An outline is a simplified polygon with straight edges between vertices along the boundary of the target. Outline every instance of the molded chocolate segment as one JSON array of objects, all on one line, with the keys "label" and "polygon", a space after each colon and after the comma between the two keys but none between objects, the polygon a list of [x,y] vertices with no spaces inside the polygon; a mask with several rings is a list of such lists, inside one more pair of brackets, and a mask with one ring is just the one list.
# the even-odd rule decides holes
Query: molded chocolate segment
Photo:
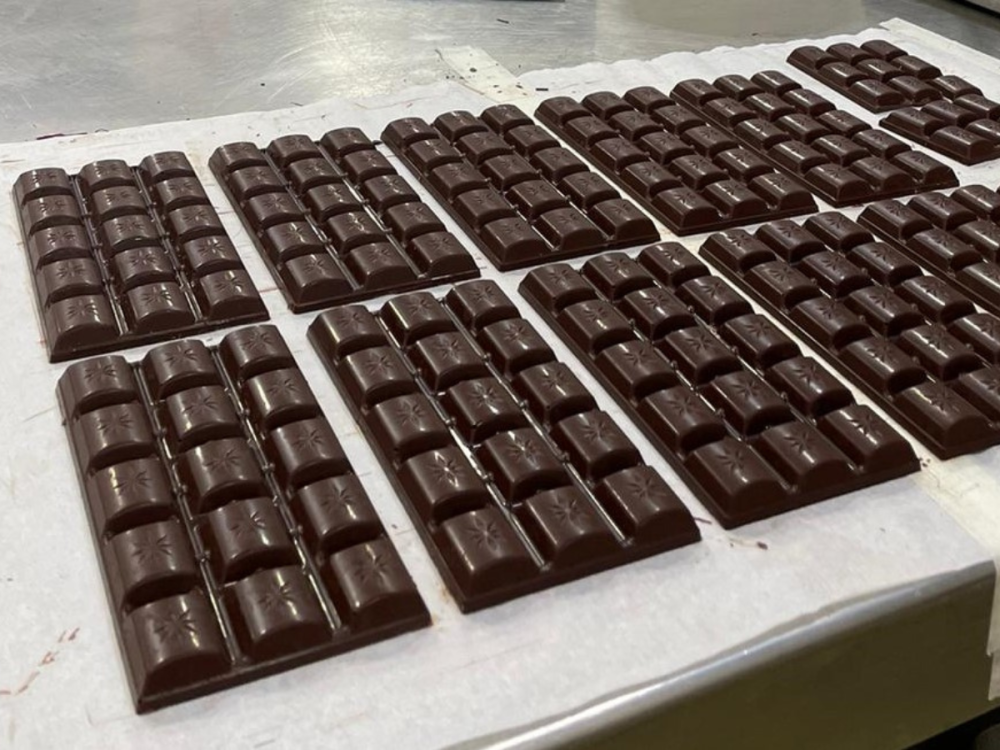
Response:
[{"label": "molded chocolate segment", "polygon": [[68,175],[62,168],[27,171],[16,180],[13,191],[30,264],[49,357],[53,362],[205,331],[227,325],[268,319],[267,312],[187,158],[181,152],[164,152],[146,157],[137,168],[116,159],[87,164],[77,175]]},{"label": "molded chocolate segment", "polygon": [[[836,417],[859,409],[849,391],[815,359],[803,356],[794,341],[752,310],[747,300],[679,244],[665,243],[646,248],[634,259],[617,252],[587,261],[578,271],[563,264],[533,270],[524,278],[519,290],[605,386],[725,527],[732,527],[914,471],[919,466],[909,445],[880,420],[877,436],[864,443],[875,428],[866,421],[863,427]],[[777,256],[774,246],[786,257],[800,259],[830,290],[851,293],[863,272],[839,256],[830,259],[822,242],[789,221],[763,227],[754,237],[739,229],[711,236],[701,253],[742,279],[752,280],[768,300],[797,309],[813,307],[814,327],[831,339],[847,343],[868,333],[862,321],[848,310],[841,314],[812,304],[820,301],[831,304],[812,280]],[[558,423],[552,434],[582,475],[600,481],[597,493],[604,509],[625,528],[637,529],[676,506],[676,501],[638,465],[630,440],[589,407],[584,406]],[[971,365],[943,345],[926,350],[939,366],[960,370]],[[621,508],[617,497],[624,485],[642,488],[646,503]],[[854,239],[848,228],[830,222],[822,225],[848,243]],[[752,89],[754,84],[729,78],[725,85],[734,90]],[[713,87],[705,86],[689,91],[691,97],[713,96]],[[593,344],[610,331],[619,332],[608,346]],[[565,289],[585,301],[563,306]],[[584,306],[594,313],[582,321],[571,312]],[[531,401],[531,392],[522,385],[518,390]]]},{"label": "molded chocolate segment", "polygon": [[[487,108],[479,119],[468,112],[448,113],[437,118],[432,125],[410,118],[389,123],[381,137],[435,195],[496,266],[502,270],[650,241],[658,236],[651,221],[569,151],[512,104]],[[605,126],[580,106],[583,117],[571,120],[584,138],[600,146],[609,133]],[[637,159],[635,151],[609,149],[604,156],[610,163],[623,164]],[[569,122],[569,113],[557,108],[559,117]],[[452,120],[463,123],[453,128]]]},{"label": "molded chocolate segment", "polygon": [[[259,326],[230,333],[216,348],[191,339],[158,346],[135,364],[117,356],[104,356],[71,365],[59,380],[58,394],[75,456],[137,710],[146,711],[220,689],[428,624],[430,620],[411,579],[396,557],[381,522],[280,334],[274,326]],[[468,467],[479,487],[456,492],[433,513],[459,513],[488,503],[487,489]],[[449,455],[418,477],[427,491],[463,457]],[[171,159],[150,167],[150,179],[184,169],[185,161]],[[161,176],[157,186],[181,178]],[[104,170],[92,170],[91,178],[99,179]]]},{"label": "molded chocolate segment", "polygon": [[[304,135],[283,136],[271,142],[263,152],[252,144],[230,144],[217,148],[209,162],[293,312],[302,312],[402,290],[478,276],[474,260],[365,134],[353,127],[328,131],[317,144]],[[418,138],[420,129],[401,125],[404,139]],[[232,149],[253,151],[253,160],[233,158]]]},{"label": "molded chocolate segment", "polygon": [[[1000,441],[1000,426],[990,398],[984,398],[973,374],[997,363],[1000,352],[1000,318],[977,311],[971,300],[958,290],[971,268],[996,264],[974,261],[981,256],[956,235],[959,229],[990,215],[992,200],[985,189],[977,187],[957,190],[955,200],[933,193],[914,197],[907,206],[891,200],[870,205],[861,213],[861,225],[836,212],[814,215],[801,226],[785,222],[762,226],[752,237],[738,230],[709,238],[701,253],[807,341],[894,418],[942,458],[976,451]],[[764,377],[784,391],[791,405],[816,417],[819,430],[854,462],[869,455],[879,462],[889,456],[908,464],[912,452],[872,414],[850,406],[849,394],[831,378],[796,358],[771,366]],[[777,436],[787,443],[793,438],[773,427],[762,455],[779,457]],[[826,445],[811,438],[803,453],[826,465]],[[753,240],[755,266],[740,268],[745,247]],[[776,465],[785,477],[797,472],[788,453]],[[864,227],[874,228],[896,248],[876,240]],[[945,278],[923,273],[922,263]],[[969,237],[990,236],[981,227]],[[990,297],[977,295],[976,300],[984,303]]]},{"label": "molded chocolate segment", "polygon": [[[597,410],[595,399],[567,365],[557,361],[551,348],[494,281],[476,281],[454,287],[440,300],[423,293],[392,297],[375,314],[359,307],[327,311],[310,326],[309,337],[401,496],[412,519],[463,611],[478,609],[605,568],[698,540],[699,534],[690,515],[649,468],[630,439],[607,413]],[[636,264],[621,264],[617,253],[611,262],[591,261],[602,284],[622,294],[653,283],[648,271]],[[300,489],[296,514],[309,520],[316,546],[328,538],[310,486]],[[451,113],[436,125],[472,136],[484,133],[482,121],[463,113]],[[583,300],[566,305],[565,311],[576,312],[581,335],[602,340],[595,346],[609,352],[615,347],[589,326]],[[635,373],[636,388],[650,388],[664,373],[653,368]],[[394,127],[393,136],[404,142],[424,131],[413,123]],[[556,274],[548,298],[570,303],[574,295],[561,287]],[[513,111],[504,109],[496,127],[510,134],[525,125],[502,126]],[[628,350],[616,360],[623,369],[634,353]],[[332,537],[327,544],[342,548],[342,541]],[[635,352],[642,362],[651,359],[649,353]]]},{"label": "molded chocolate segment", "polygon": [[[676,96],[669,97],[649,86],[627,92],[623,98],[605,91],[585,96],[583,106],[566,97],[543,101],[535,116],[584,154],[611,179],[678,235],[691,233],[816,210],[813,201],[801,186],[787,179],[742,146],[725,130],[708,125],[709,121],[677,103],[686,101]],[[731,105],[713,110],[721,122],[733,127],[743,122],[746,112],[733,100]],[[692,85],[689,98],[708,107],[723,96],[722,92],[704,91]],[[611,107],[596,106],[593,102],[606,100],[615,102]],[[568,118],[566,113],[583,110],[588,115]]]},{"label": "molded chocolate segment", "polygon": [[[720,78],[713,84],[697,79],[682,81],[671,91],[671,97],[703,116],[715,126],[732,133],[734,137],[764,161],[798,180],[829,203],[840,206],[958,184],[953,171],[945,165],[910,148],[906,143],[883,131],[873,128],[777,71],[761,71],[727,97],[726,88],[733,88],[729,75]],[[886,85],[876,82],[869,94],[882,100],[888,92],[877,92]],[[746,109],[745,115],[733,119],[734,108]],[[847,63],[835,63],[829,67],[840,66],[851,68]],[[867,89],[863,83],[854,85],[860,91]]]}]

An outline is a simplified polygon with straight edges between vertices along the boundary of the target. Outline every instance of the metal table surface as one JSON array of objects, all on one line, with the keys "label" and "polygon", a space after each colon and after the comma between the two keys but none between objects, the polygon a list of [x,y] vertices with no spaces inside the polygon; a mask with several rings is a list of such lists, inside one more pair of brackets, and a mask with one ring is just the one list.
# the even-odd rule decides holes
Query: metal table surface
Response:
[{"label": "metal table surface", "polygon": [[[7,4],[0,12],[1,142],[296,105],[331,96],[361,97],[455,76],[437,49],[465,44],[482,48],[515,74],[538,68],[653,56],[677,49],[693,50],[854,31],[898,15],[987,53],[1000,56],[1000,18],[968,5],[940,0],[845,0],[836,3],[789,0],[708,0],[683,4],[641,0],[568,0],[564,2],[475,2],[468,0],[300,0],[292,4],[249,0],[104,2]],[[993,567],[987,564],[900,594],[894,610],[852,620],[837,637],[819,642],[804,631],[744,658],[734,653],[724,679],[715,679],[709,667],[692,686],[647,711],[636,710],[627,724],[602,722],[596,707],[589,747],[657,746],[666,732],[684,747],[746,746],[746,737],[767,738],[768,747],[833,747],[839,744],[809,734],[822,713],[839,712],[855,729],[837,736],[858,740],[850,746],[890,747],[916,741],[985,710],[990,663],[983,649],[993,593]],[[893,665],[862,685],[850,676],[876,662]],[[832,704],[810,701],[818,679],[824,679],[823,695],[838,696]],[[777,690],[798,700],[774,701]],[[934,706],[935,711],[915,712],[920,705]],[[576,716],[577,727],[589,720]]]}]

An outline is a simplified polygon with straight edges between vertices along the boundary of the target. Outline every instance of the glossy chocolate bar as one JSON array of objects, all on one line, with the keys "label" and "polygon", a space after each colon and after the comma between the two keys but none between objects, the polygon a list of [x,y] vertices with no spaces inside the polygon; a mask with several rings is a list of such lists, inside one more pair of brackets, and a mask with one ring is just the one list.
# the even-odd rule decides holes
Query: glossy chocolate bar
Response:
[{"label": "glossy chocolate bar", "polygon": [[918,106],[933,101],[983,93],[979,89],[958,76],[942,74],[940,69],[885,40],[869,40],[859,46],[849,43],[838,43],[823,49],[813,45],[798,47],[790,53],[786,61],[872,112],[881,112],[907,106]]},{"label": "glossy chocolate bar", "polygon": [[594,398],[492,280],[457,285],[440,300],[425,292],[391,298],[376,314],[356,305],[322,313],[309,328],[310,338],[394,485],[461,610],[471,611],[698,540],[701,536],[689,512],[662,478],[644,462],[633,443],[609,415],[598,408]]},{"label": "glossy chocolate bar", "polygon": [[764,225],[752,235],[740,230],[711,235],[700,252],[812,346],[941,459],[977,451],[1000,441],[1000,318],[977,311],[970,299],[937,276],[923,274],[919,266],[896,249],[875,239],[864,227],[835,211],[812,216],[801,226],[788,220]]},{"label": "glossy chocolate bar", "polygon": [[267,311],[189,161],[182,152],[161,152],[146,157],[136,168],[120,160],[101,160],[84,166],[78,174],[69,175],[61,168],[36,169],[19,175],[13,193],[31,271],[50,360],[54,362],[269,318]]},{"label": "glossy chocolate bar", "polygon": [[58,394],[76,461],[118,637],[137,711],[143,712],[193,698],[428,625],[430,616],[313,394],[276,328],[258,325],[228,334],[216,349],[190,339],[154,348],[138,363],[110,354],[71,365],[59,380]]},{"label": "glossy chocolate bar", "polygon": [[230,143],[217,148],[209,162],[293,312],[313,310],[385,294],[476,277],[480,274],[471,255],[442,223],[429,204],[424,203],[368,137],[357,128],[343,128],[327,132],[317,144],[305,135],[286,135],[273,140],[263,151],[251,142]]},{"label": "glossy chocolate bar", "polygon": [[575,147],[675,233],[683,235],[816,211],[814,200],[799,183],[784,176],[752,152],[741,146],[734,138],[652,87],[641,87],[628,91],[624,98],[608,91],[592,93],[579,102],[564,96],[547,99],[540,104],[534,115]]},{"label": "glossy chocolate bar", "polygon": [[861,212],[858,221],[934,274],[946,280],[959,289],[975,303],[994,315],[1000,315],[1000,266],[998,262],[1000,247],[1000,194],[980,184],[960,187],[949,196],[939,193],[921,194],[904,203],[897,201],[884,201],[872,204]]},{"label": "glossy chocolate bar", "polygon": [[880,122],[882,126],[967,165],[976,164],[1000,157],[1000,104],[979,94],[967,94],[950,101],[942,100],[936,101],[919,108],[905,108],[892,112]]},{"label": "glossy chocolate bar", "polygon": [[[713,84],[699,79],[682,80],[671,92],[671,98],[683,104],[738,140],[773,166],[800,181],[821,198],[837,207],[957,185],[958,181],[952,169],[936,159],[913,149],[906,143],[843,110],[837,110],[832,102],[801,86],[794,80],[777,71],[761,71],[748,79],[737,74],[719,77]],[[644,94],[650,98],[663,95],[657,92]]]},{"label": "glossy chocolate bar", "polygon": [[442,113],[431,125],[416,117],[392,121],[381,134],[384,141],[436,197],[499,270],[509,270],[558,259],[654,241],[660,237],[653,222],[560,143],[515,106],[503,105],[487,108],[479,118],[466,111]]},{"label": "glossy chocolate bar", "polygon": [[645,248],[634,260],[623,253],[609,253],[586,262],[579,271],[560,263],[530,272],[519,290],[608,390],[727,529],[916,471],[919,465],[910,445],[869,408],[856,404],[850,391],[762,315],[755,313],[747,300],[678,243],[665,243]]}]

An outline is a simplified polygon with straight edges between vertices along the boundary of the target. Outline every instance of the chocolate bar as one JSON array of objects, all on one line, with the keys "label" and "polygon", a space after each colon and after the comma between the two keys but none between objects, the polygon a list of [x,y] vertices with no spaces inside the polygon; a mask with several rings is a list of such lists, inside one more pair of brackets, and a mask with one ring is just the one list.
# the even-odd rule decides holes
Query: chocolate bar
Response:
[{"label": "chocolate bar", "polygon": [[189,339],[154,348],[138,363],[110,354],[70,365],[58,382],[58,395],[75,459],[123,658],[137,711],[144,712],[213,692],[428,625],[430,616],[332,429],[276,327],[256,326],[229,333],[216,348]]},{"label": "chocolate bar", "polygon": [[834,104],[777,71],[761,71],[748,79],[737,74],[719,77],[714,84],[698,79],[683,80],[671,91],[671,98],[699,114],[775,167],[801,182],[827,202],[837,207],[957,185],[957,177],[951,168],[843,110],[835,109]]},{"label": "chocolate bar", "polygon": [[920,467],[910,445],[868,407],[856,404],[850,391],[812,357],[804,356],[795,342],[753,309],[747,300],[678,243],[663,243],[646,248],[634,259],[620,252],[589,259],[579,271],[560,263],[531,271],[520,284],[521,293],[604,386],[726,529],[914,472]]},{"label": "chocolate bar", "polygon": [[701,536],[691,516],[662,477],[646,464],[630,439],[565,364],[557,361],[551,348],[494,281],[483,280],[454,287],[440,300],[426,292],[393,297],[375,314],[358,305],[321,313],[309,328],[309,337],[403,500],[409,514],[461,610],[471,611],[698,540]]},{"label": "chocolate bar", "polygon": [[210,159],[210,166],[231,201],[293,313],[303,312],[396,292],[477,277],[479,272],[471,255],[444,226],[431,207],[425,204],[361,129],[343,128],[327,132],[317,144],[303,134],[277,137],[263,151],[251,142],[230,143],[217,148]]},{"label": "chocolate bar", "polygon": [[876,241],[865,228],[836,211],[811,216],[802,226],[788,220],[764,225],[752,235],[740,230],[715,234],[707,239],[700,253],[802,338],[940,458],[975,452],[1000,441],[1000,317],[977,311],[973,303],[945,280],[922,273],[921,267],[890,245]]},{"label": "chocolate bar", "polygon": [[897,201],[885,201],[872,204],[863,210],[858,219],[859,223],[876,233],[890,244],[934,274],[958,288],[975,303],[994,315],[1000,315],[1000,266],[997,261],[1000,245],[1000,194],[981,185],[962,186],[949,196],[938,193],[921,194],[904,203]]},{"label": "chocolate bar", "polygon": [[13,186],[13,195],[23,235],[50,361],[56,362],[269,318],[267,310],[186,156],[180,152],[161,152],[145,157],[136,168],[120,160],[102,160],[86,165],[74,176],[59,168],[36,169],[20,175]]},{"label": "chocolate bar", "polygon": [[904,108],[891,113],[879,123],[885,128],[901,134],[914,141],[967,165],[977,164],[1000,157],[1000,104],[979,94],[970,94],[958,97],[952,101],[936,101],[919,108]]},{"label": "chocolate bar", "polygon": [[503,104],[486,109],[479,118],[466,111],[444,112],[430,125],[417,117],[391,121],[382,134],[382,139],[434,195],[499,270],[510,270],[558,259],[654,241],[660,237],[653,222],[547,132],[515,106]]},{"label": "chocolate bar", "polygon": [[849,43],[838,43],[823,49],[813,45],[798,47],[789,54],[787,62],[872,112],[881,112],[907,106],[916,106],[943,99],[952,99],[967,95],[981,95],[982,91],[958,76],[942,74],[940,69],[885,40],[869,40],[859,46]]},{"label": "chocolate bar", "polygon": [[596,92],[585,97],[582,102],[563,96],[546,99],[537,108],[535,116],[576,148],[611,179],[676,234],[684,235],[816,211],[815,201],[801,185],[776,171],[773,167],[703,118],[650,86],[630,90],[623,98],[611,92]]}]

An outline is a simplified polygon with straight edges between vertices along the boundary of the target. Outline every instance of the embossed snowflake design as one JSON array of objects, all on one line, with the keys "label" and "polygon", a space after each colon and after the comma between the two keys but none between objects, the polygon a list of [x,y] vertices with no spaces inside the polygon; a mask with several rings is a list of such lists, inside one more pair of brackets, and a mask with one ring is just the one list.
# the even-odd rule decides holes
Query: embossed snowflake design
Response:
[{"label": "embossed snowflake design", "polygon": [[801,455],[805,455],[815,449],[815,445],[814,437],[809,432],[802,430],[796,430],[782,436],[783,442],[789,446],[794,451]]},{"label": "embossed snowflake design", "polygon": [[995,396],[1000,396],[1000,374],[995,371],[991,372],[985,377],[980,380],[981,384],[984,388]]},{"label": "embossed snowflake design", "polygon": [[1000,319],[992,316],[982,316],[976,323],[977,327],[987,336],[995,340],[1000,339]]},{"label": "embossed snowflake design", "polygon": [[130,556],[136,560],[141,566],[159,559],[170,560],[173,556],[173,550],[166,534],[157,536],[147,534],[134,540],[131,545]]},{"label": "embossed snowflake design", "polygon": [[259,185],[270,181],[271,170],[267,168],[259,167],[241,171],[240,176],[246,183]]},{"label": "embossed snowflake design", "polygon": [[898,201],[890,201],[882,203],[883,209],[886,213],[894,218],[904,218],[909,211],[902,206]]},{"label": "embossed snowflake design", "polygon": [[708,333],[700,329],[692,331],[685,331],[683,338],[692,351],[699,354],[707,351],[713,346],[714,342]]},{"label": "embossed snowflake design", "polygon": [[814,301],[813,308],[818,315],[825,320],[832,320],[836,318],[840,309],[839,304],[827,298],[821,298]]},{"label": "embossed snowflake design", "polygon": [[685,415],[701,406],[700,400],[690,392],[673,393],[665,399],[665,405],[671,410],[675,412],[679,415]]},{"label": "embossed snowflake design", "polygon": [[255,598],[256,603],[260,610],[268,613],[292,607],[296,604],[296,589],[290,581],[272,580],[266,586]]},{"label": "embossed snowflake design", "polygon": [[154,266],[158,264],[159,258],[157,252],[149,248],[145,248],[137,251],[130,256],[129,265],[134,269],[146,268]]},{"label": "embossed snowflake design", "polygon": [[523,461],[536,466],[540,462],[541,453],[538,445],[533,437],[527,437],[520,435],[513,435],[509,440],[506,451],[512,460],[517,461]]},{"label": "embossed snowflake design", "polygon": [[261,532],[266,530],[266,524],[263,517],[259,511],[241,511],[228,525],[228,529],[236,539],[244,539],[257,538]]},{"label": "embossed snowflake design", "polygon": [[46,170],[35,173],[38,183],[50,183],[61,182],[61,174],[53,170]]},{"label": "embossed snowflake design", "polygon": [[214,282],[213,287],[218,294],[228,296],[242,294],[246,289],[246,285],[244,281],[233,272],[229,272],[219,279]]},{"label": "embossed snowflake design", "polygon": [[186,416],[202,416],[208,414],[217,412],[220,406],[219,402],[215,395],[211,393],[200,393],[191,400],[182,410],[182,414]]},{"label": "embossed snowflake design", "polygon": [[519,342],[525,338],[530,334],[531,330],[528,324],[522,321],[509,322],[505,325],[502,333],[502,337],[506,342],[513,343]]},{"label": "embossed snowflake design", "polygon": [[352,490],[348,488],[336,488],[325,492],[317,502],[328,514],[352,513],[358,500]]},{"label": "embossed snowflake design", "polygon": [[771,277],[776,283],[783,284],[789,280],[792,276],[792,268],[788,265],[784,263],[779,263],[765,268],[765,273]]},{"label": "embossed snowflake design", "polygon": [[118,218],[117,223],[120,233],[127,236],[144,234],[146,229],[146,224],[140,219],[136,217],[119,219]]},{"label": "embossed snowflake design", "polygon": [[390,245],[380,244],[371,247],[367,256],[369,261],[376,265],[388,265],[397,257],[395,251]]},{"label": "embossed snowflake design", "polygon": [[179,643],[191,640],[199,633],[193,614],[189,611],[172,613],[162,617],[150,616],[149,621],[153,633],[161,643]]},{"label": "embossed snowflake design", "polygon": [[466,527],[468,539],[476,546],[481,549],[486,549],[495,554],[501,548],[501,532],[500,528],[494,521],[477,516],[471,519]]},{"label": "embossed snowflake design", "polygon": [[114,362],[106,362],[104,363],[95,363],[89,364],[85,367],[83,379],[85,383],[114,381],[117,377],[117,370]]},{"label": "embossed snowflake design", "polygon": [[394,363],[392,358],[388,354],[372,352],[367,357],[363,364],[364,370],[369,376],[376,377],[384,377],[392,371]]},{"label": "embossed snowflake design", "polygon": [[311,239],[305,225],[293,222],[284,225],[282,232],[283,239],[290,244],[308,244]]},{"label": "embossed snowflake design", "polygon": [[271,332],[266,330],[256,329],[251,332],[240,340],[240,348],[245,352],[249,354],[259,354],[264,352],[274,344],[274,341]]},{"label": "embossed snowflake design", "polygon": [[112,489],[121,497],[126,498],[138,496],[150,486],[150,480],[147,470],[136,470],[130,473],[119,467],[115,469],[115,478],[112,484]]},{"label": "embossed snowflake design", "polygon": [[877,286],[867,295],[870,303],[883,310],[888,311],[900,304],[901,300],[892,291],[885,287]]},{"label": "embossed snowflake design", "polygon": [[635,272],[635,262],[625,256],[619,255],[612,255],[604,258],[603,263],[609,273],[622,279],[626,279],[632,276]]},{"label": "embossed snowflake design", "polygon": [[[265,212],[275,212],[285,208],[285,203],[284,196],[276,194],[270,194],[257,201],[257,205]],[[188,220],[187,214],[183,214],[183,219]]]},{"label": "embossed snowflake design", "polygon": [[456,335],[444,337],[435,342],[434,349],[437,356],[443,360],[450,361],[460,361],[463,357],[465,350],[462,340]]},{"label": "embossed snowflake design", "polygon": [[291,442],[294,449],[299,452],[312,451],[318,451],[325,447],[325,439],[319,428],[311,428],[300,431]]},{"label": "embossed snowflake design", "polygon": [[958,410],[958,403],[956,395],[943,383],[932,383],[927,386],[924,391],[924,395],[931,406],[940,412],[945,413]]},{"label": "embossed snowflake design", "polygon": [[41,202],[42,210],[47,214],[53,214],[60,213],[69,206],[68,201],[60,197],[55,197],[51,198],[45,199]]},{"label": "embossed snowflake design", "polygon": [[463,472],[462,467],[458,462],[453,459],[437,454],[429,470],[434,482],[438,484],[449,484],[456,487],[460,485]]},{"label": "embossed snowflake design", "polygon": [[540,379],[539,383],[540,387],[548,391],[553,391],[561,389],[567,386],[569,382],[566,372],[561,369],[554,368],[546,371]]},{"label": "embossed snowflake design", "polygon": [[186,168],[186,161],[178,154],[170,152],[162,152],[153,156],[152,160],[155,165],[162,169],[166,169],[178,167]]},{"label": "embossed snowflake design", "polygon": [[96,303],[92,301],[81,299],[72,299],[66,308],[66,315],[67,319],[72,320],[82,319],[91,317],[96,318],[98,315],[98,307]]},{"label": "embossed snowflake design", "polygon": [[122,188],[114,189],[105,190],[103,194],[105,202],[110,205],[114,205],[122,203],[126,203],[130,201],[133,195],[132,191]]},{"label": "embossed snowflake design", "polygon": [[173,300],[171,292],[167,288],[160,286],[157,286],[147,289],[139,296],[143,304],[150,307],[154,306],[169,305]]},{"label": "embossed snowflake design", "polygon": [[994,265],[988,265],[983,268],[979,269],[982,276],[983,276],[996,283],[1000,283],[1000,266]]},{"label": "embossed snowflake design", "polygon": [[626,484],[628,495],[636,498],[640,498],[644,500],[658,500],[668,496],[663,485],[651,476],[647,475],[642,475],[631,479]]},{"label": "embossed snowflake design", "polygon": [[625,350],[622,354],[622,358],[632,367],[637,369],[648,365],[655,361],[656,357],[655,352],[650,345],[645,344],[640,346]]},{"label": "embossed snowflake design", "polygon": [[938,325],[933,325],[925,335],[925,339],[928,344],[943,353],[953,352],[959,348],[959,343],[942,327]]},{"label": "embossed snowflake design", "polygon": [[221,239],[217,237],[205,239],[202,244],[198,246],[197,251],[198,255],[202,258],[206,258],[214,256],[219,257],[224,254],[225,245]]},{"label": "embossed snowflake design", "polygon": [[410,401],[405,401],[397,405],[395,411],[398,422],[401,426],[407,426],[412,425],[418,427],[426,416],[426,410],[421,404]]},{"label": "embossed snowflake design", "polygon": [[486,283],[469,284],[465,288],[466,293],[469,298],[478,305],[484,306],[493,304],[497,298],[496,288],[492,284]]},{"label": "embossed snowflake design", "polygon": [[199,223],[206,223],[208,219],[208,213],[203,207],[194,207],[188,209],[182,210],[180,217],[182,221],[188,224]]},{"label": "embossed snowflake design", "polygon": [[300,268],[304,275],[309,276],[323,276],[327,275],[329,268],[328,258],[324,256],[313,256],[306,261]]},{"label": "embossed snowflake design", "polygon": [[173,188],[175,191],[191,193],[197,191],[198,185],[194,180],[188,179],[184,179],[174,183]]},{"label": "embossed snowflake design", "polygon": [[98,420],[96,427],[99,434],[104,436],[130,430],[133,426],[133,420],[130,414],[124,411],[117,411],[105,418]]},{"label": "embossed snowflake design", "polygon": [[718,456],[720,464],[728,471],[734,474],[739,475],[744,472],[747,459],[746,451],[742,445],[737,445],[729,446],[725,445],[720,447]]},{"label": "embossed snowflake design", "polygon": [[753,378],[745,378],[737,381],[733,386],[733,392],[741,398],[747,401],[751,401],[757,399],[762,395],[763,391],[761,382]]},{"label": "embossed snowflake design", "polygon": [[863,347],[866,354],[882,364],[886,364],[895,357],[896,350],[893,344],[883,339],[879,339]]},{"label": "embossed snowflake design", "polygon": [[171,347],[165,358],[166,363],[172,367],[182,364],[192,363],[193,364],[198,362],[198,357],[193,347],[180,345],[176,345]]},{"label": "embossed snowflake design", "polygon": [[568,496],[560,495],[555,497],[549,506],[553,516],[561,524],[576,526],[584,519],[585,512],[580,499],[573,495]]},{"label": "embossed snowflake design", "polygon": [[883,434],[880,423],[876,416],[872,412],[864,411],[847,419],[848,423],[865,437],[872,440],[877,440],[881,438]]},{"label": "embossed snowflake design", "polygon": [[581,316],[587,321],[594,324],[602,323],[607,312],[604,305],[599,302],[586,303],[579,308]]},{"label": "embossed snowflake design", "polygon": [[769,322],[763,318],[759,317],[753,319],[750,323],[745,326],[745,332],[749,335],[757,339],[764,339],[774,335],[775,331]]},{"label": "embossed snowflake design", "polygon": [[301,392],[299,384],[292,376],[285,376],[280,380],[272,383],[265,388],[265,393],[271,400],[277,400],[285,394],[297,395]]},{"label": "embossed snowflake design", "polygon": [[883,264],[888,265],[895,259],[895,252],[885,244],[876,242],[870,244],[869,255],[878,261]]},{"label": "embossed snowflake design", "polygon": [[952,202],[940,193],[933,192],[924,195],[923,198],[924,202],[938,209],[947,210]]},{"label": "embossed snowflake design", "polygon": [[50,230],[45,243],[51,248],[73,245],[79,238],[75,230],[68,228],[58,230]]},{"label": "embossed snowflake design", "polygon": [[205,468],[210,472],[225,471],[240,468],[242,461],[240,453],[236,448],[228,448],[220,454],[213,456],[204,462]]},{"label": "embossed snowflake design", "polygon": [[305,176],[315,176],[329,173],[330,171],[326,163],[320,160],[311,160],[304,165],[299,165],[299,171]]},{"label": "embossed snowflake design", "polygon": [[545,273],[548,279],[550,285],[566,287],[571,285],[578,276],[578,274],[565,265],[559,265],[548,269]]},{"label": "embossed snowflake design", "polygon": [[367,551],[359,559],[355,561],[351,569],[352,577],[363,586],[383,587],[386,578],[391,577],[391,563],[385,554]]}]

